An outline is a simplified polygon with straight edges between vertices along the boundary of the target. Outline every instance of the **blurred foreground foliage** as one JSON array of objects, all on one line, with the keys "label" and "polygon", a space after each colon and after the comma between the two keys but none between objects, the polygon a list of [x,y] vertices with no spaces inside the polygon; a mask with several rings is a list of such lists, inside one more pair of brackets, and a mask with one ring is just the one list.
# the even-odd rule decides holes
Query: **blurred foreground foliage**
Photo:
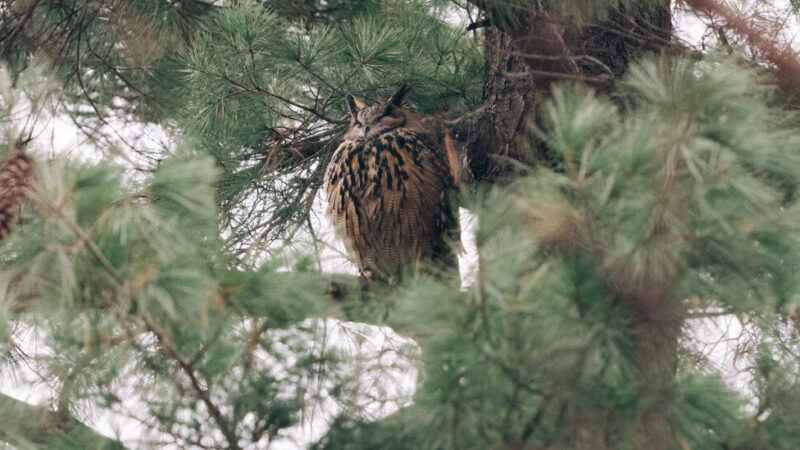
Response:
[{"label": "blurred foreground foliage", "polygon": [[[479,106],[483,67],[481,37],[445,20],[462,10],[445,2],[241,2],[227,3],[123,1],[107,2],[21,0],[0,10],[4,14],[0,82],[0,157],[5,158],[56,115],[67,113],[102,153],[96,162],[48,154],[36,138],[26,148],[37,160],[36,176],[18,226],[0,246],[0,326],[3,382],[14,377],[39,385],[49,401],[40,411],[0,393],[0,439],[20,448],[110,448],[122,445],[83,426],[103,411],[121,414],[146,431],[124,443],[136,447],[262,448],[294,438],[313,425],[317,448],[638,448],[657,435],[665,448],[792,448],[800,440],[798,346],[800,212],[797,197],[800,168],[798,118],[765,81],[736,59],[651,57],[635,63],[621,81],[612,101],[579,84],[558,83],[541,104],[541,123],[524,147],[546,146],[553,164],[521,168],[525,175],[504,185],[465,187],[461,200],[477,216],[478,267],[474,282],[459,292],[450,283],[416,277],[390,289],[360,290],[357,282],[323,273],[314,203],[324,167],[346,124],[345,91],[370,102],[382,99],[404,81],[415,85],[410,99],[435,127],[455,121]],[[689,322],[710,315],[734,315],[747,333],[738,349],[749,392],[733,391],[695,345]],[[163,149],[146,149],[108,130],[143,122],[162,124],[172,140]],[[482,5],[502,27],[520,6],[517,1]],[[575,2],[564,14],[602,15],[601,2]],[[416,381],[415,393],[397,390]]]}]

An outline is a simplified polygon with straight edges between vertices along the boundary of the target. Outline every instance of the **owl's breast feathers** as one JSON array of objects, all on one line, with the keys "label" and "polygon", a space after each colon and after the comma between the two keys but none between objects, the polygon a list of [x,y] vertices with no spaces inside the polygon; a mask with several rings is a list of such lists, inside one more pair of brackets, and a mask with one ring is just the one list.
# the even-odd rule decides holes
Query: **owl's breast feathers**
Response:
[{"label": "owl's breast feathers", "polygon": [[407,265],[434,264],[439,270],[457,268],[457,258],[451,247],[459,245],[458,223],[449,202],[448,194],[454,183],[445,156],[429,135],[404,128],[399,128],[371,140],[357,141],[346,140],[336,149],[325,175],[325,186],[328,203],[328,213],[339,237],[344,241],[348,251],[354,255],[360,271],[369,270],[383,279],[398,273]]}]

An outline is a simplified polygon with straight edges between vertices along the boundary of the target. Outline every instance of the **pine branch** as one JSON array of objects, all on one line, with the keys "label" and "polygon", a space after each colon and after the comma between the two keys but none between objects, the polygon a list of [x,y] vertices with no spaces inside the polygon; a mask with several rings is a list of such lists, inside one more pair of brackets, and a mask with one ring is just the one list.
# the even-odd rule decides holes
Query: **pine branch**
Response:
[{"label": "pine branch", "polygon": [[124,445],[118,441],[101,435],[73,417],[62,411],[50,411],[47,407],[32,405],[0,393],[0,440],[22,447],[29,443],[34,443],[41,448],[68,448],[103,449],[125,449]]},{"label": "pine branch", "polygon": [[327,116],[322,112],[314,108],[308,107],[302,104],[288,98],[267,90],[257,85],[252,88],[247,87],[225,75],[220,75],[221,78],[228,82],[239,92],[245,92],[254,93],[276,99],[282,102],[300,109],[311,114],[328,123],[340,125],[345,125],[347,122],[343,120],[338,120]]},{"label": "pine branch", "polygon": [[146,327],[150,332],[154,333],[159,343],[159,347],[166,355],[177,363],[185,375],[189,378],[193,390],[200,401],[202,401],[220,431],[224,436],[228,443],[228,448],[235,450],[240,449],[235,429],[235,424],[230,424],[223,415],[218,405],[212,401],[210,394],[210,385],[206,381],[206,387],[202,386],[200,381],[196,375],[196,371],[191,362],[184,359],[168,340],[164,338],[163,333],[149,320],[146,317],[144,320]]},{"label": "pine branch", "polygon": [[86,244],[92,253],[98,260],[109,275],[124,289],[128,289],[128,285],[127,281],[113,266],[90,236],[76,223],[65,216],[61,208],[52,202],[43,189],[36,185],[32,185],[31,188],[36,195],[36,199],[52,212],[68,226],[79,240]]},{"label": "pine branch", "polygon": [[18,20],[18,21],[14,27],[7,36],[0,38],[0,43],[5,39],[5,44],[3,50],[3,55],[8,56],[17,35],[21,33],[29,20],[33,17],[35,9],[38,6],[39,0],[35,0],[21,16],[13,17]]},{"label": "pine branch", "polygon": [[724,28],[729,28],[735,33],[745,38],[749,44],[761,51],[768,61],[776,66],[778,82],[782,89],[795,96],[800,94],[800,60],[796,51],[787,45],[782,48],[775,44],[774,40],[762,35],[758,29],[743,16],[723,3],[713,0],[685,0],[689,5],[698,12],[705,12],[722,17],[725,21]]}]

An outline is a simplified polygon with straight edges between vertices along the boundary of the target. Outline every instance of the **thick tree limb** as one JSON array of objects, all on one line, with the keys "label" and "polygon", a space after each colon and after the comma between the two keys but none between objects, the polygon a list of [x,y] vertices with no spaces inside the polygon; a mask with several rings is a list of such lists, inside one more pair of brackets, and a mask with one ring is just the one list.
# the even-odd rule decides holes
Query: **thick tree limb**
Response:
[{"label": "thick tree limb", "polygon": [[772,40],[764,36],[740,14],[729,7],[725,3],[714,0],[688,0],[685,2],[698,12],[706,12],[720,17],[726,21],[725,27],[746,39],[750,45],[760,50],[766,59],[775,66],[778,84],[786,93],[796,98],[800,93],[800,60],[796,51],[788,45],[780,47]]}]

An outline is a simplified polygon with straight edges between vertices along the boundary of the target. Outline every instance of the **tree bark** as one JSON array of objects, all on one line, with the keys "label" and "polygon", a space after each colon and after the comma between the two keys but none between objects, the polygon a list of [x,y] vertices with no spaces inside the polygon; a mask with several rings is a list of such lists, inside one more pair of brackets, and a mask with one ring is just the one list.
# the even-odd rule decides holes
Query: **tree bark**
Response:
[{"label": "tree bark", "polygon": [[511,161],[523,161],[520,145],[522,137],[526,137],[529,124],[533,121],[536,113],[536,93],[532,78],[509,79],[505,74],[524,72],[527,65],[522,58],[511,53],[515,47],[513,37],[494,27],[488,27],[485,32],[484,42],[485,62],[483,95],[483,111],[477,115],[467,138],[466,151],[469,165],[476,182],[481,181],[491,182],[514,171]]},{"label": "tree bark", "polygon": [[645,448],[651,450],[666,450],[681,448],[676,438],[673,421],[671,403],[674,398],[673,384],[677,366],[678,338],[681,326],[674,322],[664,323],[648,321],[642,321],[633,326],[631,331],[636,341],[635,359],[640,383],[640,396],[638,402],[638,419],[632,431],[631,442],[632,448]]},{"label": "tree bark", "polygon": [[[540,102],[548,95],[553,82],[566,80],[583,81],[597,87],[600,92],[613,95],[616,82],[625,72],[630,62],[646,53],[669,47],[672,27],[668,0],[661,0],[649,8],[627,11],[622,5],[610,11],[606,17],[586,26],[581,26],[574,18],[545,11],[535,12],[522,19],[514,26],[488,26],[485,30],[484,48],[485,56],[483,106],[468,131],[465,145],[469,166],[476,181],[493,183],[520,173],[518,162],[530,163],[552,160],[544,147],[536,143],[531,133],[531,126],[540,123]],[[486,8],[484,2],[477,2],[479,7]]]}]

